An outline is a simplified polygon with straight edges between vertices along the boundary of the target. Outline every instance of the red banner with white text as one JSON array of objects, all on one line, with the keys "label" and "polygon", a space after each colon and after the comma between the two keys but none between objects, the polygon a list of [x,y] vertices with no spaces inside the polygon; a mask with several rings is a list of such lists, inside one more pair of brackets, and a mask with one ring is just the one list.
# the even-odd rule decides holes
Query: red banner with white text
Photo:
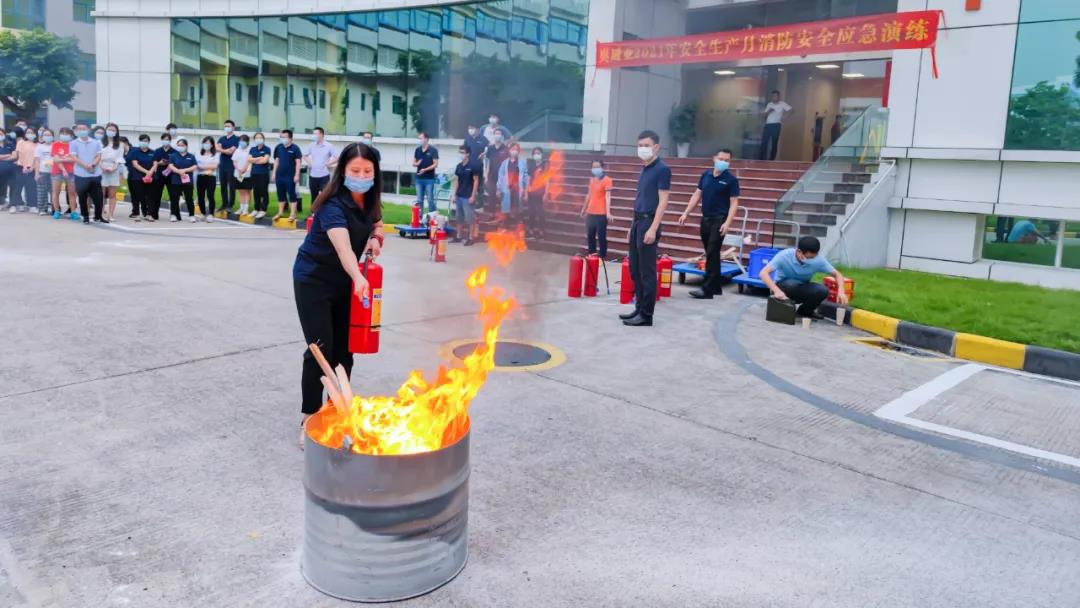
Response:
[{"label": "red banner with white text", "polygon": [[667,64],[730,61],[745,59],[889,50],[934,48],[937,40],[939,17],[943,18],[943,11],[915,11],[794,24],[782,26],[663,38],[632,40],[597,44],[596,67],[602,69]]}]

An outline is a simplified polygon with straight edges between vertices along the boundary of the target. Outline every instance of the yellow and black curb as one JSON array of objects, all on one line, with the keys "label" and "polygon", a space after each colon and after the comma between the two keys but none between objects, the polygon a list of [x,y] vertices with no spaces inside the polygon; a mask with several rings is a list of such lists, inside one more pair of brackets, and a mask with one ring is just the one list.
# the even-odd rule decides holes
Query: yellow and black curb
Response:
[{"label": "yellow and black curb", "polygon": [[[900,344],[941,353],[949,356],[1032,373],[1080,381],[1080,354],[1012,342],[918,324],[855,308],[847,307],[848,312],[844,323]],[[835,321],[837,304],[825,302],[817,312]]]}]

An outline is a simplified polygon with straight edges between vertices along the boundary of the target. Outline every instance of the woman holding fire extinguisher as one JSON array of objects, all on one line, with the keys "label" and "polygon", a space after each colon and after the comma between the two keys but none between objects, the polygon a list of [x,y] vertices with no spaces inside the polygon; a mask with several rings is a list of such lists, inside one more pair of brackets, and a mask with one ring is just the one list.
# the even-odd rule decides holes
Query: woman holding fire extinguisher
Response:
[{"label": "woman holding fire extinguisher", "polygon": [[[370,303],[371,297],[369,286],[360,269],[359,260],[367,251],[373,259],[380,254],[384,239],[381,209],[381,175],[378,156],[374,149],[362,143],[351,143],[343,149],[330,182],[312,204],[312,226],[298,251],[293,267],[294,293],[301,326],[307,344],[318,344],[331,367],[341,365],[350,376],[354,358],[349,350],[350,306],[354,295]],[[325,404],[320,366],[310,351],[305,349],[302,378],[302,424]]]}]

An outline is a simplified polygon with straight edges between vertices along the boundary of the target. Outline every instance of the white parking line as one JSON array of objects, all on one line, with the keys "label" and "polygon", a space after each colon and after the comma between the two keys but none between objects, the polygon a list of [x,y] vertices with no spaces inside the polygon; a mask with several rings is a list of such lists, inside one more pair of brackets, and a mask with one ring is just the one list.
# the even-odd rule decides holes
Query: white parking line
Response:
[{"label": "white parking line", "polygon": [[990,369],[1023,377],[1031,377],[1076,387],[1080,387],[1080,383],[1040,376],[1018,371],[1001,368],[989,368],[985,366],[971,363],[957,367],[904,394],[875,411],[874,415],[881,418],[910,426],[991,446],[1012,452],[1065,464],[1080,468],[1080,458],[1053,452],[984,435],[912,418],[911,414],[927,403],[982,371]]}]

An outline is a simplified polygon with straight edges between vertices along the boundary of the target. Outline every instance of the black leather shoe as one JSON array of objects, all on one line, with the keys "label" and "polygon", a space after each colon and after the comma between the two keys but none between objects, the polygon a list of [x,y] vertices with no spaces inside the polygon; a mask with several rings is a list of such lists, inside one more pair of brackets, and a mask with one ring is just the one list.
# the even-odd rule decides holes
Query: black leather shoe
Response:
[{"label": "black leather shoe", "polygon": [[627,320],[632,319],[639,316],[639,312],[636,308],[635,310],[629,313],[620,314],[619,317],[622,320]]},{"label": "black leather shoe", "polygon": [[623,321],[624,325],[634,327],[649,326],[653,325],[652,317],[648,317],[639,313],[639,314],[629,319]]},{"label": "black leather shoe", "polygon": [[807,317],[817,321],[825,320],[827,318],[820,314],[815,311],[808,314],[804,314],[800,313],[799,316]]},{"label": "black leather shoe", "polygon": [[701,289],[696,289],[689,292],[690,297],[697,299],[713,299],[713,294],[706,292]]}]

